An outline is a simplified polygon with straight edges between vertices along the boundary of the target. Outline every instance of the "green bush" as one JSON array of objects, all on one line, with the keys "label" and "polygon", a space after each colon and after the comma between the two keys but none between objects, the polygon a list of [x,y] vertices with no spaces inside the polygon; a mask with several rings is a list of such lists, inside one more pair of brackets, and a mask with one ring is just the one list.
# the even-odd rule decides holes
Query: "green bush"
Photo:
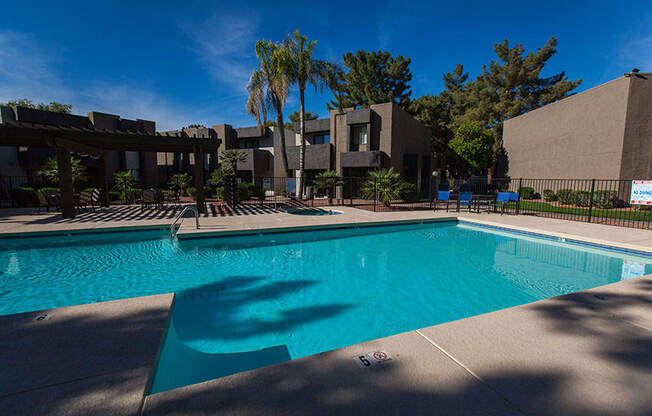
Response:
[{"label": "green bush", "polygon": [[548,189],[544,189],[543,192],[543,197],[546,202],[553,202],[557,200],[557,196],[553,190]]},{"label": "green bush", "polygon": [[224,186],[219,186],[215,188],[215,194],[216,198],[221,199],[225,198],[224,197]]},{"label": "green bush", "polygon": [[399,186],[399,197],[403,202],[410,203],[415,202],[419,200],[419,192],[416,184],[411,183],[403,181]]},{"label": "green bush", "polygon": [[121,198],[121,192],[117,191],[109,191],[109,200],[112,201],[119,201]]},{"label": "green bush", "polygon": [[13,201],[19,206],[23,207],[28,206],[33,206],[38,205],[38,199],[34,188],[25,186],[26,187],[19,187],[15,188],[10,191],[10,196]]},{"label": "green bush", "polygon": [[590,204],[590,199],[591,193],[587,191],[575,191],[573,197],[573,201],[576,206],[581,207],[588,207]]},{"label": "green bush", "polygon": [[575,199],[574,194],[576,192],[571,189],[560,189],[557,193],[557,198],[560,203],[564,205],[570,205],[574,203]]},{"label": "green bush", "polygon": [[521,199],[534,199],[535,191],[533,187],[522,187],[518,189],[519,194]]},{"label": "green bush", "polygon": [[189,187],[185,189],[187,196],[194,198],[196,197],[196,188],[194,187]]},{"label": "green bush", "polygon": [[617,195],[615,191],[602,190],[598,190],[594,192],[593,201],[594,206],[601,208],[607,209],[615,207],[617,202]]},{"label": "green bush", "polygon": [[253,183],[249,183],[243,182],[244,183],[237,184],[237,188],[238,200],[243,201],[249,200],[254,193],[255,187]]}]

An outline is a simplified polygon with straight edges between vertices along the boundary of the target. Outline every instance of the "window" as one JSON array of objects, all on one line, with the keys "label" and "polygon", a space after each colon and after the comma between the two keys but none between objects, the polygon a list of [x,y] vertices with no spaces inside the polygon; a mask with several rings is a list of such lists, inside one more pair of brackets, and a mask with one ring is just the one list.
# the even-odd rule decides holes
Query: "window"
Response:
[{"label": "window", "polygon": [[330,134],[317,134],[319,135],[314,135],[312,138],[312,144],[326,144],[330,143]]},{"label": "window", "polygon": [[358,151],[360,145],[367,145],[367,138],[368,134],[367,129],[367,125],[360,125],[358,126],[353,126],[351,133],[351,142],[350,151]]},{"label": "window", "polygon": [[259,146],[259,140],[247,140],[240,142],[240,143],[239,147],[243,149],[258,148]]}]

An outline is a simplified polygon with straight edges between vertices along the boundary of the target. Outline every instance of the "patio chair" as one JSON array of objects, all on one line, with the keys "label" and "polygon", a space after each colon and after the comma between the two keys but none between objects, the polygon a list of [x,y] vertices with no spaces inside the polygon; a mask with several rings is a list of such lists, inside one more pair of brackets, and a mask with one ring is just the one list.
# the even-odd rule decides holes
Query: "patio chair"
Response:
[{"label": "patio chair", "polygon": [[489,213],[493,208],[494,212],[495,212],[499,206],[501,209],[501,215],[504,214],[506,206],[510,202],[512,193],[508,192],[498,192],[496,199],[492,201],[488,208]]},{"label": "patio chair", "polygon": [[450,191],[438,191],[438,192],[435,199],[433,199],[432,203],[431,203],[434,210],[437,210],[437,205],[440,203],[445,202],[446,208],[447,213],[449,209],[450,197]]},{"label": "patio chair", "polygon": [[48,213],[51,207],[57,209],[58,205],[58,200],[55,196],[51,196],[47,195],[43,192],[37,190],[35,191],[38,203],[38,208],[37,212],[41,212],[42,208],[47,208]]},{"label": "patio chair", "polygon": [[162,207],[163,204],[161,196],[153,189],[147,189],[142,192],[141,201],[141,210],[143,210],[147,207],[152,206],[158,207]]},{"label": "patio chair", "polygon": [[77,203],[77,207],[78,209],[90,207],[93,212],[96,205],[99,207],[101,202],[100,199],[100,192],[98,189],[94,189],[91,191],[82,191],[79,195]]},{"label": "patio chair", "polygon": [[458,196],[458,209],[462,207],[468,207],[469,212],[472,212],[472,207],[473,193],[471,192],[460,192]]}]

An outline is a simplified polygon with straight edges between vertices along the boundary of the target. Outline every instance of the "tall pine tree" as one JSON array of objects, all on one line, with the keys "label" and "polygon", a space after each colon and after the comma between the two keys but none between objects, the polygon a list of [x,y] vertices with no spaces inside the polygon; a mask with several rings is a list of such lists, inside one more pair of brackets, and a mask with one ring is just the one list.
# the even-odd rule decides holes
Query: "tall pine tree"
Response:
[{"label": "tall pine tree", "polygon": [[328,104],[328,109],[338,109],[355,106],[368,107],[373,104],[378,104],[393,101],[405,110],[409,108],[411,92],[408,84],[412,77],[409,67],[411,60],[400,55],[394,59],[389,52],[383,51],[366,52],[359,49],[355,55],[349,52],[343,56],[344,64],[349,70],[340,74],[340,81],[336,84],[335,99]]}]

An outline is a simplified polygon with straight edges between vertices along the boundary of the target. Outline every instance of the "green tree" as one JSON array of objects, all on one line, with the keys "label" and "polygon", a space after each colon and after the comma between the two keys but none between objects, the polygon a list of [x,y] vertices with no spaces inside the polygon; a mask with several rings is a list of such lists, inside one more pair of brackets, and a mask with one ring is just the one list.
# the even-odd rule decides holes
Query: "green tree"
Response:
[{"label": "green tree", "polygon": [[[300,121],[300,114],[298,111],[294,111],[289,115],[290,123],[291,127],[292,126]],[[307,120],[314,120],[318,118],[320,114],[313,113],[309,111],[306,111],[304,115],[304,119]]]},{"label": "green tree", "polygon": [[43,103],[35,104],[30,100],[26,98],[23,98],[10,101],[5,104],[8,106],[18,106],[46,111],[61,113],[70,114],[72,109],[72,105],[68,104],[64,104],[52,101],[48,104]]},{"label": "green tree", "polygon": [[226,150],[220,153],[220,160],[222,161],[226,176],[234,176],[237,171],[237,163],[244,163],[247,159],[247,155],[245,152],[238,150]]},{"label": "green tree", "polygon": [[114,189],[121,191],[121,199],[126,203],[129,196],[129,192],[138,184],[138,180],[133,174],[131,170],[127,170],[129,171],[117,172],[114,175]]},{"label": "green tree", "polygon": [[525,49],[521,43],[511,47],[507,40],[495,45],[494,50],[498,59],[484,66],[482,72],[470,88],[470,93],[474,102],[474,111],[468,115],[472,118],[482,122],[493,130],[494,141],[492,155],[492,162],[489,174],[492,178],[507,172],[507,156],[503,147],[502,136],[504,121],[571,95],[582,80],[569,81],[564,71],[542,78],[541,73],[547,62],[556,52],[557,41],[553,36],[544,46],[524,56]]},{"label": "green tree", "polygon": [[333,64],[315,59],[314,51],[318,41],[310,41],[307,37],[300,34],[299,29],[295,31],[286,41],[283,48],[284,54],[284,69],[288,76],[290,82],[298,87],[300,96],[299,119],[299,134],[300,138],[299,161],[298,186],[299,196],[303,197],[305,189],[305,90],[308,85],[312,85],[317,90],[323,90],[324,86],[333,86],[340,70]]},{"label": "green tree", "polygon": [[369,199],[375,199],[381,201],[381,203],[387,207],[390,207],[392,201],[399,199],[401,182],[400,175],[394,172],[393,168],[388,169],[380,169],[370,172],[367,178],[361,187],[361,192],[364,198]]},{"label": "green tree", "polygon": [[329,205],[332,204],[335,187],[343,184],[343,179],[335,171],[329,170],[322,172],[318,173],[314,178],[314,185],[317,191],[324,191],[327,193]]},{"label": "green tree", "polygon": [[179,173],[172,176],[168,184],[170,190],[174,191],[177,196],[178,197],[185,194],[186,190],[192,181],[192,177],[187,173]]},{"label": "green tree", "polygon": [[[59,172],[57,158],[49,158],[37,173],[39,175],[44,176],[49,183],[54,184],[59,184]],[[73,184],[76,185],[86,178],[87,168],[81,164],[81,160],[73,157],[71,157],[71,167]]]},{"label": "green tree", "polygon": [[453,139],[450,141],[449,145],[452,150],[470,165],[474,174],[484,174],[491,165],[492,161],[492,148],[494,141],[492,133],[478,123],[473,121],[464,121],[458,128]]},{"label": "green tree", "polygon": [[[284,63],[286,59],[286,53],[283,46],[275,42],[264,40],[258,40],[255,45],[256,55],[259,60],[260,68],[252,72],[247,86],[248,98],[246,105],[247,112],[255,117],[259,127],[263,128],[267,123],[267,113],[269,107],[274,108],[276,115],[276,126],[283,126],[283,111],[289,91],[290,80],[288,75],[284,68]],[[280,128],[281,155],[284,168],[288,167],[285,134],[285,129]]]},{"label": "green tree", "polygon": [[368,107],[373,104],[377,104],[392,101],[398,104],[402,108],[407,110],[409,106],[411,93],[408,83],[413,79],[409,67],[411,60],[400,55],[394,59],[389,52],[383,51],[366,52],[360,49],[355,55],[349,52],[343,56],[344,64],[349,70],[345,73],[341,73],[335,88],[335,99],[328,104],[328,109],[340,109],[355,106]]}]

